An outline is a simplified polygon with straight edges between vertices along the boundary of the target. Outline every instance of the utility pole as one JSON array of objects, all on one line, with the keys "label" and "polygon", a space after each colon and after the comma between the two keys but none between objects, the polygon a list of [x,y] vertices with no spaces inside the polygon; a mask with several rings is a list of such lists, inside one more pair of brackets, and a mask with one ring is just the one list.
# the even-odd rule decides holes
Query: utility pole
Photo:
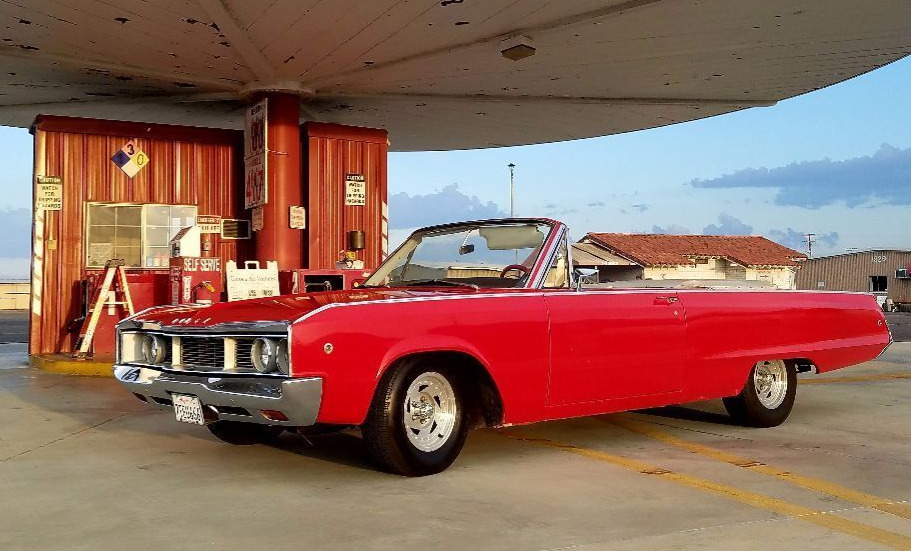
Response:
[{"label": "utility pole", "polygon": [[815,244],[815,239],[816,235],[815,233],[808,233],[804,235],[806,239],[808,257],[812,257],[812,248],[814,242]]},{"label": "utility pole", "polygon": [[506,166],[508,166],[510,173],[510,218],[515,218],[514,204],[514,200],[515,196],[514,191],[514,170],[516,165],[514,163],[510,163]]}]

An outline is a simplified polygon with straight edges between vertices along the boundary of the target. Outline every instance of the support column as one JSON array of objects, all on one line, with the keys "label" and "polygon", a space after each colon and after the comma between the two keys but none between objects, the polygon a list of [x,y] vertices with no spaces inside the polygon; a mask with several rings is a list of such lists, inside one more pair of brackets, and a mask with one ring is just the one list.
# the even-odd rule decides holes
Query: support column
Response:
[{"label": "support column", "polygon": [[263,95],[268,101],[268,156],[266,180],[268,184],[268,201],[263,207],[263,228],[256,233],[256,257],[264,267],[266,261],[276,260],[280,270],[294,269],[302,267],[302,230],[289,228],[289,207],[302,204],[300,117],[300,97],[293,94],[269,92]]}]

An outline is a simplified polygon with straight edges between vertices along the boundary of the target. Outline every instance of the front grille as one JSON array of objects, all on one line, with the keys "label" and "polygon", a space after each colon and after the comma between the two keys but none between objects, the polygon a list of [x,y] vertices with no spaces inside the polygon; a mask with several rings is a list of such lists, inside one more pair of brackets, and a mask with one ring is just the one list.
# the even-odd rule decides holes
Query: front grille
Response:
[{"label": "front grille", "polygon": [[256,339],[254,338],[235,338],[236,348],[236,366],[238,370],[245,371],[253,371],[254,369],[251,355],[253,344]]},{"label": "front grille", "polygon": [[181,364],[183,368],[188,369],[210,371],[217,371],[224,370],[225,358],[224,337],[189,337],[183,336],[181,340]]}]

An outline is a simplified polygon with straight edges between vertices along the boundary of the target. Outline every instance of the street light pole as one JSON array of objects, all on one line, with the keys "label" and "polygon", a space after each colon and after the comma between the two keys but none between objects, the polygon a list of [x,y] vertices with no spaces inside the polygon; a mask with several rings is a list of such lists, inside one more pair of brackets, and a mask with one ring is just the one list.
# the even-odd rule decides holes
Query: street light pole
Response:
[{"label": "street light pole", "polygon": [[515,196],[514,191],[514,169],[516,165],[513,163],[509,163],[508,167],[510,171],[510,217],[513,218],[515,217],[514,204],[514,200]]},{"label": "street light pole", "polygon": [[[514,200],[515,196],[514,191],[514,169],[516,165],[514,163],[510,163],[506,166],[508,166],[510,173],[510,218],[515,218],[514,204]],[[518,264],[518,248],[515,251],[515,263]]]}]

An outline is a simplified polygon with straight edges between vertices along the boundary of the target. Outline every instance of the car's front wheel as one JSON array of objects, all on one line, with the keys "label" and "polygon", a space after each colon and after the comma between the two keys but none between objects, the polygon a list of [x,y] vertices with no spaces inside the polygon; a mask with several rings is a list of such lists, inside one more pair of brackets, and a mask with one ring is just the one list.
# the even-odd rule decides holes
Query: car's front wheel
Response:
[{"label": "car's front wheel", "polygon": [[743,425],[757,427],[772,427],[780,425],[787,419],[795,403],[797,381],[795,365],[780,360],[758,362],[752,369],[744,387],[738,395],[722,399],[725,407],[733,419]]},{"label": "car's front wheel", "polygon": [[444,366],[433,365],[427,361],[404,365],[382,378],[362,431],[367,447],[374,459],[391,472],[407,476],[421,476],[439,473],[451,465],[463,447],[468,429],[468,418],[461,389],[452,370]]}]

